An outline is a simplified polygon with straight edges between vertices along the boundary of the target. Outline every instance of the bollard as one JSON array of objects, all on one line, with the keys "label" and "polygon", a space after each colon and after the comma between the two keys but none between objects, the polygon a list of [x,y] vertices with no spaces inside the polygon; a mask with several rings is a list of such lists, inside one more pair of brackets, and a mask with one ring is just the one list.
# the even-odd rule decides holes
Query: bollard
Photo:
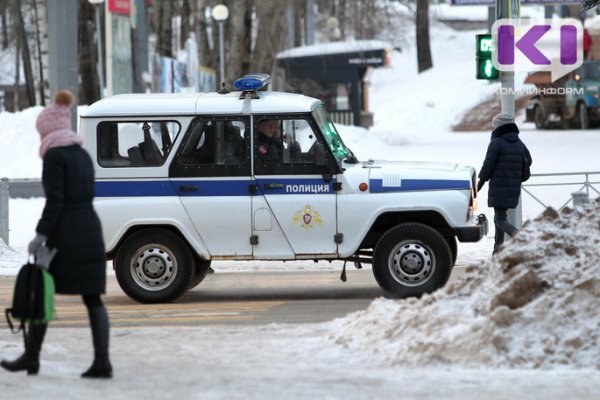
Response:
[{"label": "bollard", "polygon": [[6,245],[9,245],[9,182],[8,178],[1,178],[0,181],[0,238],[4,241]]},{"label": "bollard", "polygon": [[572,200],[574,208],[575,207],[584,205],[589,202],[589,195],[587,192],[579,191],[580,192],[575,192],[571,194],[572,196]]}]

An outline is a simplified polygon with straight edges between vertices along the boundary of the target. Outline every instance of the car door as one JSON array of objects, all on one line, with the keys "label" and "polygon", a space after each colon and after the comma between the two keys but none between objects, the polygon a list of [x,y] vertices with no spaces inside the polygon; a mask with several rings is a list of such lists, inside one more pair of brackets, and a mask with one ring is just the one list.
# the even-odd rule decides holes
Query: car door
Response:
[{"label": "car door", "polygon": [[254,176],[260,197],[255,198],[252,205],[254,246],[253,253],[255,258],[264,258],[273,254],[274,248],[283,247],[282,243],[287,242],[293,258],[310,258],[316,255],[333,257],[337,254],[336,233],[336,204],[335,175],[330,175],[327,166],[317,165],[315,153],[320,143],[317,127],[309,114],[296,114],[294,115],[254,115],[253,122]]},{"label": "car door", "polygon": [[251,234],[251,212],[252,194],[249,189],[252,183],[250,172],[250,160],[249,117],[197,117],[191,124],[170,167],[170,175],[171,181],[186,211],[213,258],[252,258]]}]

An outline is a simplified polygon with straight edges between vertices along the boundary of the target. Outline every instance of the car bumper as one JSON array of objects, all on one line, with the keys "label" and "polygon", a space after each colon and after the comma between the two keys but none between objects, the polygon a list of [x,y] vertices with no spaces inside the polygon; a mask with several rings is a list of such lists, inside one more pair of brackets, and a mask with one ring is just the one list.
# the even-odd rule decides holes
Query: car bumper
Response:
[{"label": "car bumper", "polygon": [[455,228],[455,232],[457,239],[461,242],[476,242],[488,234],[488,220],[484,214],[480,214],[477,219],[472,225],[467,227]]}]

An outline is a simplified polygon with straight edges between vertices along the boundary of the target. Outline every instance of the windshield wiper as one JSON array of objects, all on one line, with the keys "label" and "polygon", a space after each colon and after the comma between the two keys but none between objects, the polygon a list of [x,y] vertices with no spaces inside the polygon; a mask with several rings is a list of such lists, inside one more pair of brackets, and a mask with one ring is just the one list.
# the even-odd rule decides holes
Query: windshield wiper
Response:
[{"label": "windshield wiper", "polygon": [[358,160],[350,148],[345,148],[347,149],[349,154],[343,161],[350,164],[356,164],[360,162]]}]

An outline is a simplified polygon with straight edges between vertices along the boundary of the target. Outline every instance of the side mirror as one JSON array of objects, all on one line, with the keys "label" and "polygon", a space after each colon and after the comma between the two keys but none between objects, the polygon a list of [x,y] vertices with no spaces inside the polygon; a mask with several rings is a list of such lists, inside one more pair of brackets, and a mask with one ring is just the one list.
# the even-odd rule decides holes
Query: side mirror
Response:
[{"label": "side mirror", "polygon": [[318,167],[324,167],[328,165],[327,158],[326,156],[324,147],[322,143],[317,143],[315,148],[314,155],[314,164]]}]

